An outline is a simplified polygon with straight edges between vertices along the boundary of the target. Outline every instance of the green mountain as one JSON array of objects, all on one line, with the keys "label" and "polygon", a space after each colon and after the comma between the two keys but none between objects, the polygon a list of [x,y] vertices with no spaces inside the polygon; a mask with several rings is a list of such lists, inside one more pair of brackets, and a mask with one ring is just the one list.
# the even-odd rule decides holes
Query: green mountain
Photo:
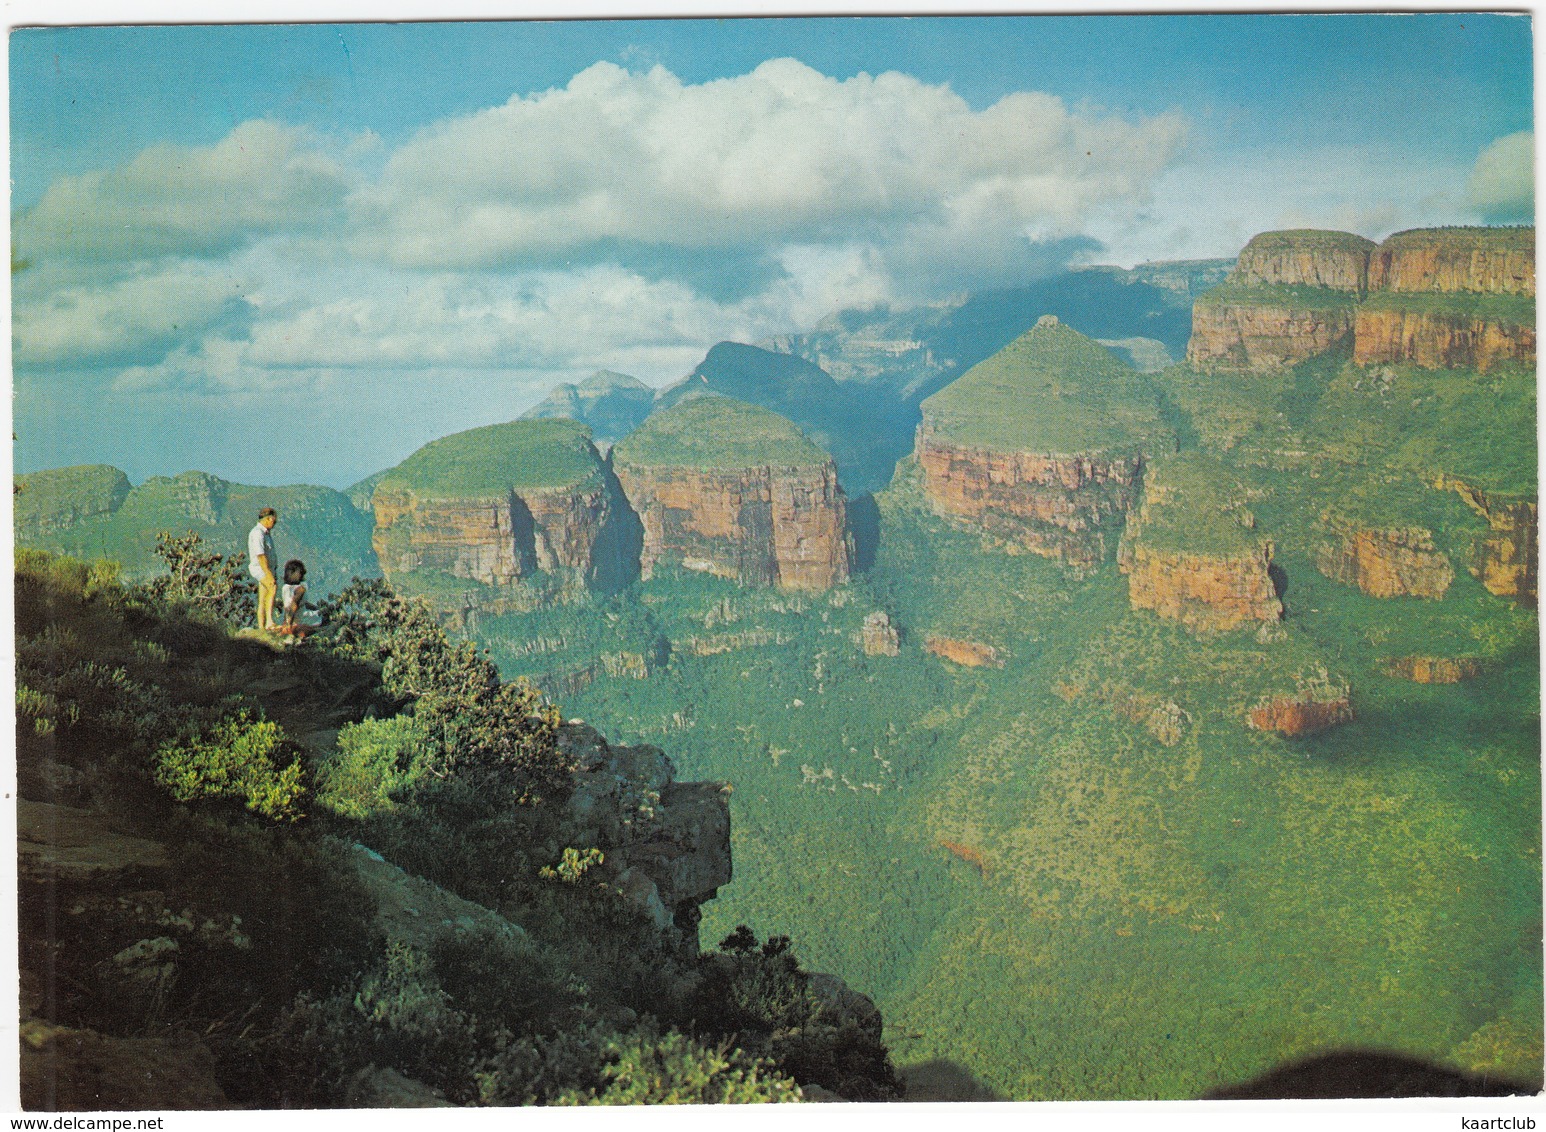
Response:
[{"label": "green mountain", "polygon": [[1068,453],[1152,449],[1165,434],[1155,399],[1144,377],[1117,359],[1111,352],[1051,316],[1044,316],[1034,328],[921,404],[924,422],[942,439],[961,446],[990,448],[1005,452]]},{"label": "green mountain", "polygon": [[[1005,454],[1119,449],[1146,453],[1137,551],[1151,556],[1141,580],[1129,553],[1085,571],[995,546],[957,518],[943,519],[911,458],[875,500],[869,569],[829,593],[788,595],[705,576],[656,577],[597,606],[541,611],[484,624],[479,636],[507,674],[530,673],[607,734],[663,744],[689,773],[730,782],[736,879],[704,913],[711,935],[739,923],[789,930],[805,954],[877,998],[902,1068],[917,1085],[1020,1099],[1181,1098],[1232,1087],[1310,1055],[1380,1048],[1430,1067],[1538,1088],[1542,1050],[1538,617],[1534,609],[1535,383],[1531,368],[1505,363],[1488,370],[1353,365],[1346,348],[1250,378],[1177,366],[1141,375],[1070,328],[1049,322],[1028,332],[923,403],[925,419],[963,447]],[[1249,583],[1268,586],[1221,629],[1140,606],[1140,586],[1173,587],[1176,606],[1231,608]],[[1026,503],[1059,511],[1055,483]]]},{"label": "green mountain", "polygon": [[154,477],[131,489],[124,473],[102,465],[37,472],[17,477],[16,544],[88,558],[107,558],[119,561],[127,578],[144,577],[165,568],[154,554],[157,532],[198,533],[212,552],[245,555],[247,536],[262,506],[274,506],[280,518],[273,535],[277,555],[283,560],[298,558],[308,565],[308,583],[319,596],[344,587],[353,576],[372,577],[379,574],[371,544],[372,522],[344,494],[330,488],[307,485],[265,487],[237,484],[200,472],[186,472],[174,477]]},{"label": "green mountain", "polygon": [[796,467],[823,464],[830,458],[789,420],[771,411],[726,396],[698,395],[652,414],[641,426],[613,448],[613,460],[631,465],[723,469],[736,469],[766,465]]},{"label": "green mountain", "polygon": [[655,391],[632,376],[601,370],[579,384],[563,383],[555,387],[544,400],[521,415],[521,420],[564,418],[575,420],[588,426],[598,444],[612,443],[627,435],[651,412],[655,402]]},{"label": "green mountain", "polygon": [[424,446],[378,480],[375,491],[407,490],[422,498],[446,499],[502,495],[512,491],[543,490],[574,487],[599,476],[600,466],[586,426],[570,420],[556,419],[484,426],[445,437]]},{"label": "green mountain", "polygon": [[916,409],[881,390],[841,384],[820,368],[798,357],[739,343],[727,342],[716,344],[689,376],[659,392],[656,412],[696,397],[715,394],[762,407],[791,420],[815,443],[832,454],[845,489],[852,495],[877,488],[888,480],[897,459],[907,451],[916,422]]}]

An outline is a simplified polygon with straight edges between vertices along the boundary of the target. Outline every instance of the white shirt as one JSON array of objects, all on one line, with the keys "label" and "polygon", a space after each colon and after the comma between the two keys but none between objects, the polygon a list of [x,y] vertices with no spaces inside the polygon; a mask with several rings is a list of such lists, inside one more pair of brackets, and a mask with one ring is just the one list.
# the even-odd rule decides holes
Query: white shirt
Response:
[{"label": "white shirt", "polygon": [[269,568],[268,573],[274,573],[274,550],[270,530],[260,520],[249,533],[248,540],[249,573],[256,579],[262,580],[266,573],[257,559],[262,555]]}]

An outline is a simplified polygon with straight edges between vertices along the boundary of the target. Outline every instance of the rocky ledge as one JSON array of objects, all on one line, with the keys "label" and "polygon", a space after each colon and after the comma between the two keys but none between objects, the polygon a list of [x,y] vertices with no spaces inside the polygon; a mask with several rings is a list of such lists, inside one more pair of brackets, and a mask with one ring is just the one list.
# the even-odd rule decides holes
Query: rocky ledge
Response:
[{"label": "rocky ledge", "polygon": [[1370,596],[1384,598],[1411,596],[1441,599],[1453,581],[1454,573],[1447,556],[1434,546],[1432,531],[1418,527],[1380,528],[1363,527],[1335,517],[1327,517],[1329,536],[1317,549],[1314,562],[1321,573],[1335,581],[1356,587]]}]

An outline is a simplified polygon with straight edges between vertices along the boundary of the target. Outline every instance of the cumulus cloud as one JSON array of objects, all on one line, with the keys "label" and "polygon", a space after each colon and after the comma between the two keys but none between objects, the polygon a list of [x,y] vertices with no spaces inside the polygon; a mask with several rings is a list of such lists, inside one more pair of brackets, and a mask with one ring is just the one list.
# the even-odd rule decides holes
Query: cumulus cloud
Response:
[{"label": "cumulus cloud", "polygon": [[441,123],[413,137],[390,157],[379,180],[361,189],[353,201],[362,250],[415,267],[477,267],[555,259],[601,242],[704,247],[868,244],[878,249],[933,247],[929,260],[1008,256],[1031,234],[1067,236],[1098,206],[1140,199],[1183,142],[1184,122],[1170,114],[1138,123],[1075,113],[1052,95],[1018,92],[979,112],[951,91],[896,72],[835,80],[789,58],[765,62],[747,75],[691,85],[658,66],[641,75],[601,62],[576,75],[567,86]]},{"label": "cumulus cloud", "polygon": [[205,334],[218,327],[232,329],[246,322],[253,310],[245,297],[250,285],[230,267],[183,261],[153,269],[144,269],[100,283],[85,282],[39,287],[19,282],[13,301],[13,358],[18,365],[80,364],[154,360],[163,356],[179,342]]},{"label": "cumulus cloud", "polygon": [[213,146],[193,147],[163,144],[148,148],[123,167],[61,178],[15,223],[18,252],[27,259],[128,260],[171,255],[209,255],[227,252],[253,236],[314,224],[336,214],[347,190],[346,167],[320,150],[319,143],[304,131],[268,121],[248,121]]},{"label": "cumulus cloud", "polygon": [[1533,131],[1523,131],[1498,138],[1481,152],[1471,173],[1467,186],[1468,202],[1490,223],[1530,222],[1534,215],[1534,150]]}]

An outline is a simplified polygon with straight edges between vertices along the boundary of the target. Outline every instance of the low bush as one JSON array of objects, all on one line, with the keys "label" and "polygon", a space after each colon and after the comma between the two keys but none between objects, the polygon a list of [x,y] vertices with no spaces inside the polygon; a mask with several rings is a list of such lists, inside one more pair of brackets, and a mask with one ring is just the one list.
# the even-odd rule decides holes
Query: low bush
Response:
[{"label": "low bush", "polygon": [[273,820],[293,821],[303,816],[300,806],[306,792],[298,750],[285,739],[282,729],[275,723],[255,719],[245,711],[194,734],[161,744],[155,753],[154,779],[178,802],[230,798],[240,799],[248,809]]}]

